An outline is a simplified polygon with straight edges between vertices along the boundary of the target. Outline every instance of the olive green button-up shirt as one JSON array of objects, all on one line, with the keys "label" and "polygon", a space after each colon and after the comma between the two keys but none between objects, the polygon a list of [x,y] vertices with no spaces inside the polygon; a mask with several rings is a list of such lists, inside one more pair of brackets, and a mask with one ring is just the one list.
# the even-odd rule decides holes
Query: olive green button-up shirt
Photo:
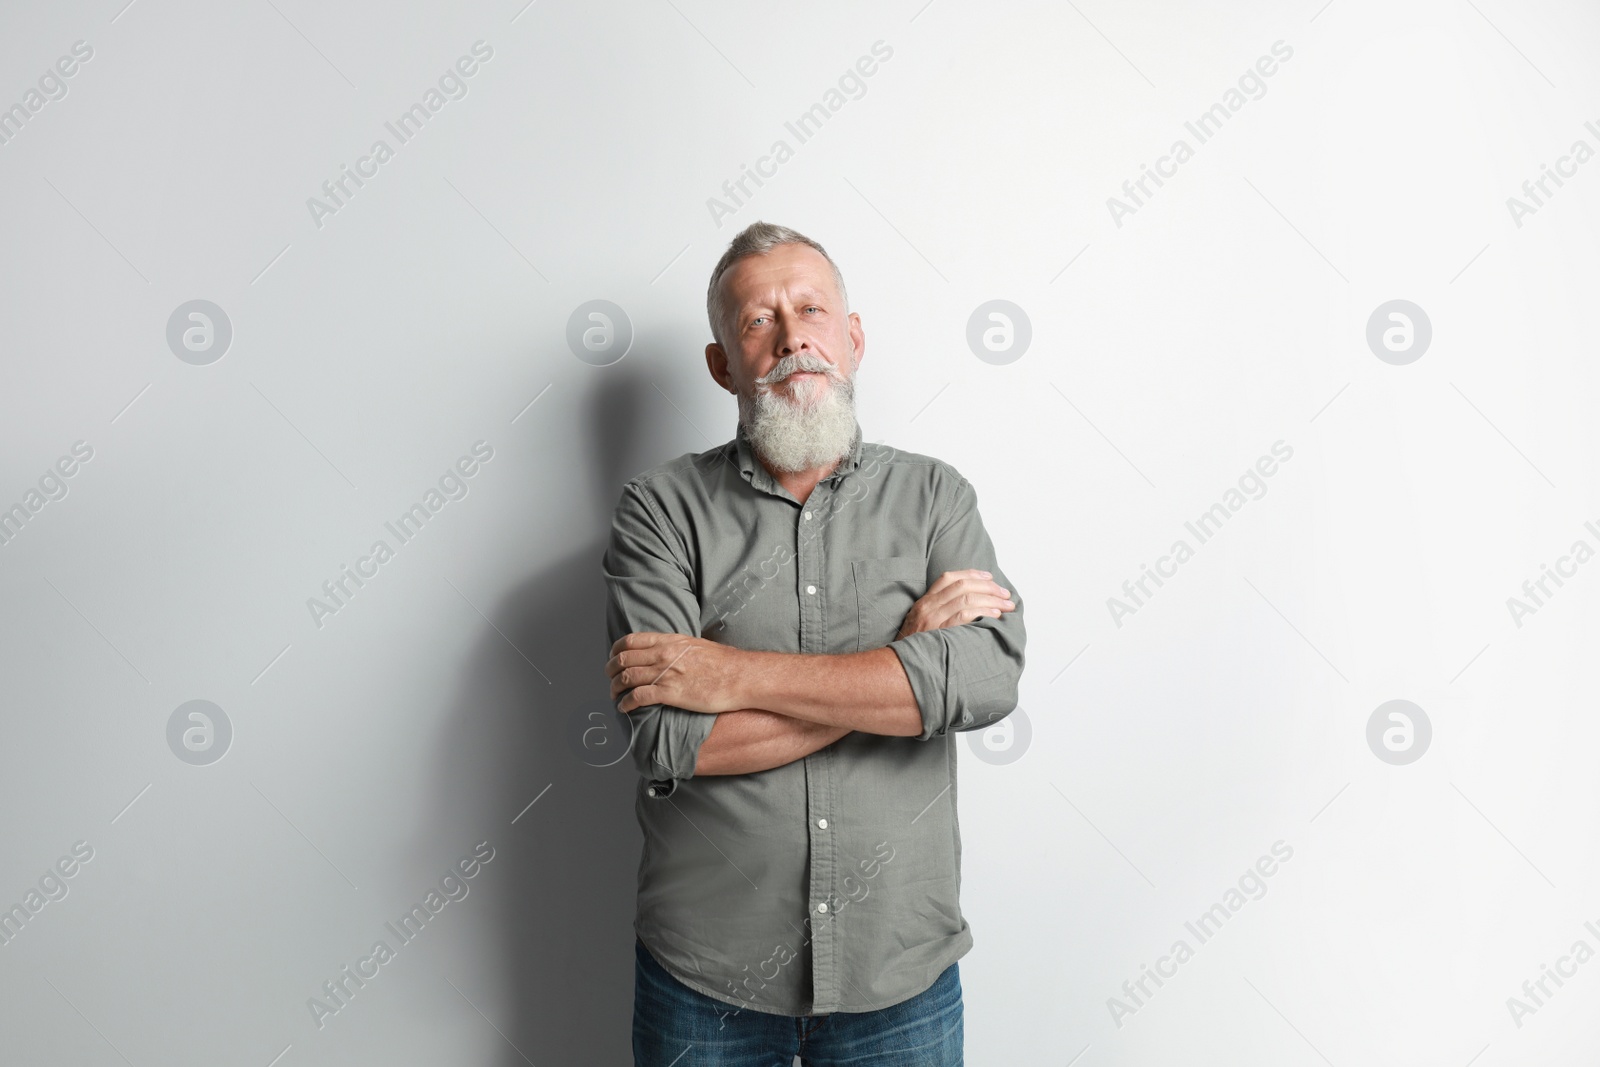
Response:
[{"label": "olive green button-up shirt", "polygon": [[[1024,659],[1023,599],[999,566],[971,484],[945,461],[863,441],[858,422],[850,453],[802,504],[758,463],[742,424],[728,444],[658,465],[624,485],[604,557],[609,641],[634,631],[676,632],[756,651],[839,654],[890,646],[904,666],[924,724],[919,737],[854,733],[787,765],[747,774],[695,776],[697,754],[715,717],[659,703],[632,711],[631,753],[640,772],[635,807],[644,837],[634,930],[654,957],[682,983],[736,1008],[790,1016],[877,1010],[920,994],[973,944],[959,904],[961,839],[957,817],[957,733],[985,728],[1014,710]],[[970,568],[988,570],[1016,604],[1010,613],[894,639],[908,610],[942,572]]]}]

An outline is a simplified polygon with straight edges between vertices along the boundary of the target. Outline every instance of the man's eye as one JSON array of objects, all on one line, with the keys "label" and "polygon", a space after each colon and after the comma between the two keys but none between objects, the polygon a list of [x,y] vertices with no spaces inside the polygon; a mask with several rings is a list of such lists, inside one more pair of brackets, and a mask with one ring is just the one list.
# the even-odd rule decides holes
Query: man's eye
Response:
[{"label": "man's eye", "polygon": [[[753,326],[759,325],[767,316],[758,316],[751,320],[750,325]],[[823,309],[817,305],[809,305],[802,309],[807,311],[812,310],[822,311]]]}]

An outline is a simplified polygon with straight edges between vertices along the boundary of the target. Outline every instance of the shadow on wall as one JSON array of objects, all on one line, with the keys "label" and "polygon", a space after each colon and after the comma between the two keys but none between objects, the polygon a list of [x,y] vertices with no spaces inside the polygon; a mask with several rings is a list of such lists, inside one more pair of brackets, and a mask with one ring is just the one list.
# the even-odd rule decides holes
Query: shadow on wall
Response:
[{"label": "shadow on wall", "polygon": [[443,723],[429,796],[446,798],[452,828],[417,834],[419,843],[456,835],[469,818],[497,850],[487,873],[503,906],[498,915],[474,918],[473,926],[496,940],[480,970],[499,973],[498,983],[472,999],[504,1037],[495,1067],[556,1064],[631,1065],[634,911],[641,838],[633,807],[638,776],[611,708],[604,667],[608,652],[602,567],[611,517],[625,480],[685,451],[682,420],[642,372],[658,362],[636,352],[631,368],[608,370],[586,413],[570,415],[576,437],[561,454],[565,477],[538,481],[566,488],[570,499],[540,504],[565,509],[580,549],[545,561],[494,605],[480,604],[489,619],[461,667],[459,690]]}]

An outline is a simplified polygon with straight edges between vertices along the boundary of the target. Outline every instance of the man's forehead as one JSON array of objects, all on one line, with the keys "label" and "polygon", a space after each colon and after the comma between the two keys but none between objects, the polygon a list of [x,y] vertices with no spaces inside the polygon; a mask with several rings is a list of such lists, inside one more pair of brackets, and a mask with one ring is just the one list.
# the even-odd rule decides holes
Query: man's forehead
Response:
[{"label": "man's forehead", "polygon": [[743,295],[739,306],[759,305],[768,303],[771,298],[780,294],[785,294],[792,299],[832,300],[837,294],[819,286],[812,279],[787,276],[778,276],[763,284],[742,287]]},{"label": "man's forehead", "polygon": [[749,301],[763,301],[770,294],[782,291],[793,297],[810,298],[822,298],[830,295],[826,289],[820,288],[809,281],[794,280],[787,284],[779,282],[763,287],[748,297]]},{"label": "man's forehead", "polygon": [[[781,246],[772,253],[749,256],[737,262],[729,273],[736,289],[744,294],[747,300],[759,300],[781,291],[797,295],[822,296],[830,295],[831,271],[825,259],[806,245]],[[808,255],[778,256],[789,247],[803,249]]]}]

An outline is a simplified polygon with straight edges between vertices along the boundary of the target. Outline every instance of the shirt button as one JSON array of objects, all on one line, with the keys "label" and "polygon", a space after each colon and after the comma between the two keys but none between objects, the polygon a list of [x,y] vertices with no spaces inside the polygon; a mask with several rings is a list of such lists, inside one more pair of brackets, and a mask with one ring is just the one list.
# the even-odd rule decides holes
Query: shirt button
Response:
[{"label": "shirt button", "polygon": [[812,515],[811,511],[808,510],[804,512],[804,519],[809,520],[811,519]]},{"label": "shirt button", "polygon": [[806,590],[807,594],[816,594],[816,587],[813,585],[807,585]]},{"label": "shirt button", "polygon": [[826,829],[828,826],[828,820],[825,818],[820,818],[818,821],[819,828]]},{"label": "shirt button", "polygon": [[817,909],[819,913],[825,913],[828,909],[828,905],[824,902],[818,904]]},{"label": "shirt button", "polygon": [[649,787],[646,794],[652,797],[656,796],[658,791],[655,787]]}]

